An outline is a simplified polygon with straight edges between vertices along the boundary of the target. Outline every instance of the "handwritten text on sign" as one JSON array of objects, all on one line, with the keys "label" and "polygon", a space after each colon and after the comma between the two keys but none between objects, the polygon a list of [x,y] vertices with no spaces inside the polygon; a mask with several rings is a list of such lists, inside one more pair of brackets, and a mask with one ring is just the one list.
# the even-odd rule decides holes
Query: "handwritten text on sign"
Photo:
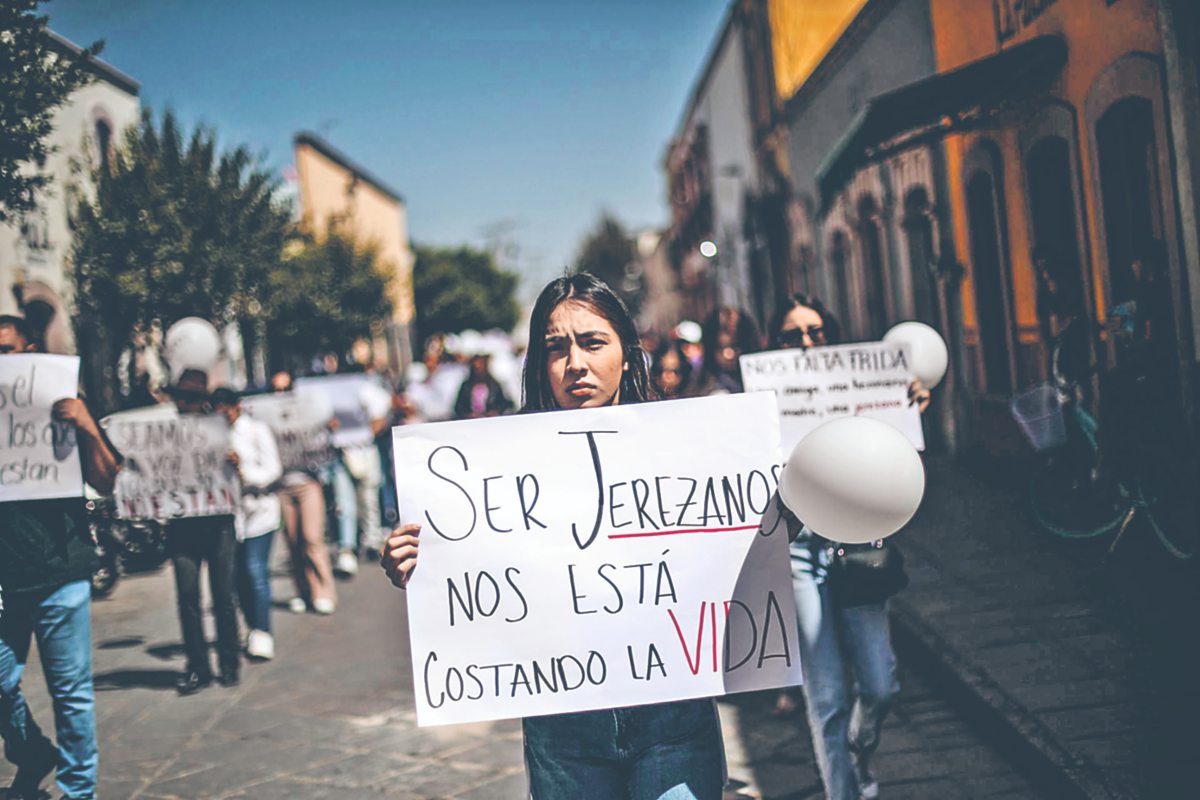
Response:
[{"label": "handwritten text on sign", "polygon": [[79,358],[74,356],[35,354],[11,354],[0,357],[0,502],[83,496],[82,473],[74,425],[52,420],[52,407],[56,401],[77,396]]},{"label": "handwritten text on sign", "polygon": [[323,394],[315,392],[304,396],[288,393],[252,396],[243,399],[243,407],[253,417],[267,424],[275,437],[284,471],[313,471],[336,458],[328,424],[333,415],[333,409]]},{"label": "handwritten text on sign", "polygon": [[747,392],[774,391],[778,397],[782,446],[785,458],[803,437],[823,423],[839,417],[864,416],[887,422],[906,434],[915,448],[924,450],[924,441],[919,412],[907,397],[912,375],[906,350],[889,343],[867,343],[774,351],[741,356],[740,363],[744,387]]},{"label": "handwritten text on sign", "polygon": [[402,521],[422,523],[420,563],[407,591],[419,724],[457,723],[633,705],[797,684],[800,672],[785,525],[759,526],[774,503],[779,460],[777,406],[772,395],[760,393],[393,428]]},{"label": "handwritten text on sign", "polygon": [[234,514],[240,502],[240,490],[236,469],[227,461],[230,448],[228,422],[220,415],[180,415],[173,406],[161,405],[147,409],[118,413],[105,418],[102,423],[110,439],[125,459],[115,487],[116,513],[118,517],[130,519],[166,519]]}]

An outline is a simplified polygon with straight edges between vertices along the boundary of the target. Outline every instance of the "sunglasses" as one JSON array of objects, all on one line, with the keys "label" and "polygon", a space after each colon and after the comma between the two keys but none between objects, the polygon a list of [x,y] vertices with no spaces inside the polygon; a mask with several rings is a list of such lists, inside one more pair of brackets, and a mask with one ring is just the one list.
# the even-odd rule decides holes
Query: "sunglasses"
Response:
[{"label": "sunglasses", "polygon": [[779,344],[785,347],[799,347],[804,346],[806,337],[813,344],[823,343],[825,338],[823,326],[815,325],[805,328],[799,327],[781,331],[778,336]]}]

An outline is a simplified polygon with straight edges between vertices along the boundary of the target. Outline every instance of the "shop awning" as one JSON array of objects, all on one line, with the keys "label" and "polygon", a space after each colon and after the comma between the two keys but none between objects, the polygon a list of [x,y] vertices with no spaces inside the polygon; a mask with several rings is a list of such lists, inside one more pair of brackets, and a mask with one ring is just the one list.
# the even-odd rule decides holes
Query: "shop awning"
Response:
[{"label": "shop awning", "polygon": [[863,163],[924,136],[941,134],[971,126],[1006,101],[1024,94],[1054,78],[1066,62],[1067,46],[1062,36],[1049,35],[1039,37],[944,73],[940,73],[874,97],[859,113],[822,163],[816,175],[825,206]]}]

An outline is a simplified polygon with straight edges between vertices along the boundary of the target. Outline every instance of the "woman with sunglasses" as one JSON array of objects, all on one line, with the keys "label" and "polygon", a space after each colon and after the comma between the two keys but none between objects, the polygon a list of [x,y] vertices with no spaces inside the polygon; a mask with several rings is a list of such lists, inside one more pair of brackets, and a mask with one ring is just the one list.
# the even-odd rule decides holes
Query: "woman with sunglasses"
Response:
[{"label": "woman with sunglasses", "polygon": [[[716,706],[710,698],[631,707],[534,717],[523,720],[525,757],[532,800],[720,800],[724,783],[724,752]],[[645,357],[634,322],[623,302],[605,283],[589,275],[579,274],[553,280],[541,293],[531,314],[529,345],[523,380],[524,412],[592,408],[654,400]],[[381,564],[395,586],[405,588],[417,563],[419,525],[404,525],[395,530],[381,553]]]},{"label": "woman with sunglasses", "polygon": [[[895,656],[891,644],[886,604],[882,602],[842,607],[835,604],[825,579],[829,558],[828,542],[804,526],[791,545],[793,581],[799,624],[804,697],[815,754],[829,800],[870,800],[879,796],[879,787],[870,770],[868,761],[877,748],[883,720],[899,691]],[[769,327],[771,349],[812,348],[840,343],[839,322],[819,300],[798,293],[786,299]],[[931,394],[916,380],[909,387],[910,402],[924,412]],[[793,528],[802,525],[792,517]]]}]

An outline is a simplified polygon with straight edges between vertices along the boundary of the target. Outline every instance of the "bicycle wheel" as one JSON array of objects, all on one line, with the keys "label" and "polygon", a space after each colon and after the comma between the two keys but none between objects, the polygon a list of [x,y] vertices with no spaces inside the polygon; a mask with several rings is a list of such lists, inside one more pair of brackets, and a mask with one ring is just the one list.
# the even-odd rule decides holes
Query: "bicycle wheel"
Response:
[{"label": "bicycle wheel", "polygon": [[1098,537],[1114,531],[1121,523],[1129,509],[1129,500],[1123,496],[1118,486],[1110,480],[1092,478],[1090,472],[1071,462],[1063,453],[1056,458],[1048,459],[1032,476],[1029,495],[1032,514],[1038,525],[1048,532],[1064,538],[1079,539]]},{"label": "bicycle wheel", "polygon": [[1163,546],[1172,557],[1182,560],[1192,559],[1197,552],[1197,539],[1200,535],[1200,523],[1197,516],[1197,492],[1196,465],[1174,463],[1168,458],[1153,460],[1147,459],[1140,471],[1137,482],[1138,491],[1150,526]]}]

